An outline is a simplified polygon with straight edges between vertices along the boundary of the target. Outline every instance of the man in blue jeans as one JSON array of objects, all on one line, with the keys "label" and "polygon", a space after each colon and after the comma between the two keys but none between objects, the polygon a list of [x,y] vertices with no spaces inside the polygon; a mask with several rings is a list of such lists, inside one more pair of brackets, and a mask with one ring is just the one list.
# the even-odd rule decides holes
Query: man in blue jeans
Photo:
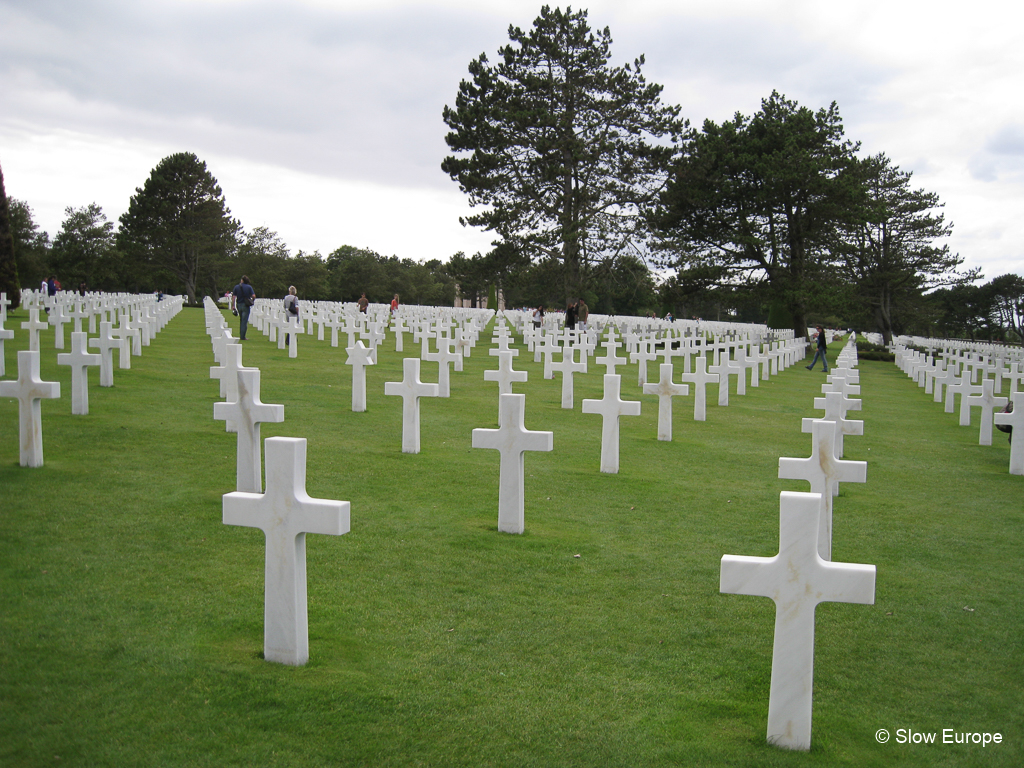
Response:
[{"label": "man in blue jeans", "polygon": [[255,292],[251,285],[248,277],[243,275],[239,284],[234,287],[231,298],[231,310],[238,315],[240,320],[240,326],[239,337],[241,341],[246,340],[246,335],[250,310],[256,298]]},{"label": "man in blue jeans", "polygon": [[827,349],[827,344],[826,335],[821,325],[817,326],[817,347],[815,355],[810,366],[806,366],[808,370],[813,370],[814,365],[816,364],[820,356],[823,364],[824,372],[828,373],[828,366],[826,353]]}]

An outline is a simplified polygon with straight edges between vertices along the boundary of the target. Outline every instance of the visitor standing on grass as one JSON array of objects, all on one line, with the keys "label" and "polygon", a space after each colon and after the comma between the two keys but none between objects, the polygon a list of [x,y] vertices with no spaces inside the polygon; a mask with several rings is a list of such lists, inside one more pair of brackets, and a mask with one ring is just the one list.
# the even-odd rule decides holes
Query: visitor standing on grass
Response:
[{"label": "visitor standing on grass", "polygon": [[567,306],[565,317],[565,328],[575,331],[577,314],[576,304],[570,301]]},{"label": "visitor standing on grass", "polygon": [[231,308],[233,313],[239,316],[240,324],[239,336],[241,341],[246,340],[246,335],[250,310],[254,303],[256,297],[255,292],[250,283],[249,279],[246,275],[242,275],[240,282],[233,288],[231,296]]},{"label": "visitor standing on grass", "polygon": [[580,331],[587,331],[587,323],[589,315],[589,309],[583,298],[580,298],[578,302],[577,315],[577,322]]},{"label": "visitor standing on grass", "polygon": [[540,329],[542,325],[544,316],[543,307],[537,307],[534,312],[532,317],[534,329]]},{"label": "visitor standing on grass", "polygon": [[828,367],[826,351],[827,351],[827,344],[826,335],[824,330],[820,324],[817,328],[817,347],[815,355],[810,366],[806,366],[808,370],[812,370],[820,357],[822,361],[824,372],[828,373]]},{"label": "visitor standing on grass", "polygon": [[[287,318],[289,323],[294,319],[298,322],[299,309],[295,286],[291,285],[288,289],[288,294],[284,299],[284,306],[287,313]],[[286,334],[285,339],[285,344],[287,347],[290,343],[290,334]]]},{"label": "visitor standing on grass", "polygon": [[364,291],[358,301],[359,312],[363,313],[367,313],[368,304],[369,302]]},{"label": "visitor standing on grass", "polygon": [[399,296],[396,292],[391,302],[391,306],[390,310],[392,315],[396,312],[399,305]]}]

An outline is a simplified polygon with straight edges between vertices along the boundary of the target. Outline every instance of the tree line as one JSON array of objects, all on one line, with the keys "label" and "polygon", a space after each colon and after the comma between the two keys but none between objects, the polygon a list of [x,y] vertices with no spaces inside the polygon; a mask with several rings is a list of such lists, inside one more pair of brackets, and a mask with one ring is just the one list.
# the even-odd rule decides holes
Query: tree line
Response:
[{"label": "tree line", "polygon": [[[459,252],[446,263],[436,260],[419,262],[345,244],[328,254],[292,252],[276,232],[261,226],[247,231],[232,217],[222,190],[204,162],[191,153],[177,153],[161,160],[131,199],[128,210],[115,225],[96,203],[66,208],[61,228],[53,239],[35,223],[29,203],[10,198],[8,219],[13,241],[11,247],[17,277],[11,285],[34,288],[53,274],[65,289],[142,292],[165,291],[185,293],[191,302],[204,295],[218,296],[231,288],[243,273],[251,277],[260,296],[283,296],[293,284],[300,298],[355,302],[364,291],[374,301],[388,302],[397,292],[405,303],[452,306],[457,296],[480,306],[500,284],[507,306],[552,306],[558,294],[545,289],[550,265],[520,262],[514,276],[508,269],[510,263],[493,253],[468,257]],[[659,306],[655,282],[645,263],[622,261],[616,268],[594,276],[587,298],[603,311],[625,313],[654,312]],[[499,272],[490,267],[501,260]]]}]

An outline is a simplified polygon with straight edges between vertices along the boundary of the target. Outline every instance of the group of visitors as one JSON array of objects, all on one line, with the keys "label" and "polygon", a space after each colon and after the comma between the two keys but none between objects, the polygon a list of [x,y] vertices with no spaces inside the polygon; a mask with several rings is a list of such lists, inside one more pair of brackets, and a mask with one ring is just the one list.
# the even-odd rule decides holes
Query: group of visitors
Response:
[{"label": "group of visitors", "polygon": [[574,330],[586,331],[589,314],[589,309],[583,298],[581,298],[574,302],[569,301],[565,314],[565,326],[567,329]]},{"label": "group of visitors", "polygon": [[[231,292],[231,301],[230,306],[232,313],[238,316],[240,321],[239,340],[245,342],[250,311],[255,302],[256,294],[247,275],[242,275],[240,281]],[[299,311],[296,287],[292,285],[288,287],[288,293],[284,298],[284,309],[292,316],[297,318]],[[357,303],[359,312],[366,314],[369,302],[364,291]],[[399,296],[396,292],[391,302],[390,309],[392,314],[396,313],[399,303]],[[290,344],[290,334],[286,334],[285,339],[286,346]]]},{"label": "group of visitors", "polygon": [[[575,301],[570,301],[565,312],[565,328],[572,330],[578,330],[585,331],[587,322],[589,315],[589,309],[582,298]],[[535,329],[539,329],[542,327],[544,318],[544,306],[538,306],[534,311],[532,315],[532,322]]]}]

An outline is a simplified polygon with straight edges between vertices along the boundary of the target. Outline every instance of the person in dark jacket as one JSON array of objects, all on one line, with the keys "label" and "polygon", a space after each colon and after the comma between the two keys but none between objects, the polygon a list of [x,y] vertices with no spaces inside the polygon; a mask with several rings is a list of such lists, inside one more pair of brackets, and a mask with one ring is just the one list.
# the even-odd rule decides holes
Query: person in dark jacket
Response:
[{"label": "person in dark jacket", "polygon": [[817,347],[815,355],[810,366],[806,366],[808,370],[812,370],[820,357],[822,361],[824,372],[828,374],[828,366],[826,353],[827,351],[827,341],[824,329],[819,325],[817,328]]}]

